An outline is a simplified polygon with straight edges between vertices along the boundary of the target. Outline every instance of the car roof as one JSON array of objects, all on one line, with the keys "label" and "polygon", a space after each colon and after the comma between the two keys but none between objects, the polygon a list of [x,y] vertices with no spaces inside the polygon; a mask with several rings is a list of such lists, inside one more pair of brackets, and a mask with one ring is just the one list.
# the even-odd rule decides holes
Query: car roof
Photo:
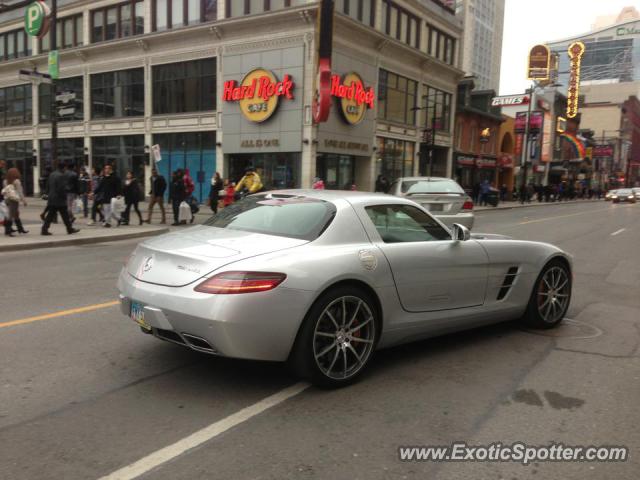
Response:
[{"label": "car roof", "polygon": [[400,203],[410,203],[400,198],[395,196],[382,193],[378,193],[357,191],[333,190],[299,189],[290,189],[286,190],[278,190],[263,192],[264,194],[301,196],[311,198],[327,201],[332,203],[339,200],[345,200],[353,204],[359,204],[373,202]]},{"label": "car roof", "polygon": [[425,181],[429,182],[442,181],[450,181],[455,183],[455,180],[445,177],[422,177],[416,176],[418,177],[405,177],[399,178],[395,181]]}]

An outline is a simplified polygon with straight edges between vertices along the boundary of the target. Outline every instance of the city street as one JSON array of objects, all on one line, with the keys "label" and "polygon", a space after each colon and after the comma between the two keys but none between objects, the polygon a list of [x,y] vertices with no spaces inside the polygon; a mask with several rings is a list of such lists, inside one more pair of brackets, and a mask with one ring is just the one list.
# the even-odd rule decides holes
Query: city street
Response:
[{"label": "city street", "polygon": [[[297,382],[282,365],[209,357],[143,334],[135,324],[120,313],[115,285],[122,264],[139,240],[1,253],[2,278],[0,326],[0,480],[133,478],[166,479],[509,479],[636,479],[640,468],[640,438],[638,400],[640,391],[640,206],[596,202],[477,212],[474,232],[496,233],[555,244],[574,256],[574,294],[567,321],[555,331],[528,331],[511,322],[378,352],[360,383],[337,391],[322,390]],[[507,444],[520,441],[530,445],[616,445],[629,447],[630,458],[624,463],[468,463],[400,462],[398,447],[448,445],[458,440],[472,445]],[[200,440],[189,436],[211,425]],[[268,406],[260,402],[277,393]]]}]

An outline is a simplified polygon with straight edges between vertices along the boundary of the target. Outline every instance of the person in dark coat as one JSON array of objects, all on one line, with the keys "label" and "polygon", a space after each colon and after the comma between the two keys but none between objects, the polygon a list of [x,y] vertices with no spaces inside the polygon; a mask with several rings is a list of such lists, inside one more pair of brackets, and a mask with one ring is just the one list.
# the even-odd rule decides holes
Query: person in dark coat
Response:
[{"label": "person in dark coat", "polygon": [[104,175],[96,190],[96,194],[102,201],[105,220],[104,227],[111,227],[110,221],[113,216],[117,221],[120,216],[111,211],[111,199],[121,197],[122,193],[122,183],[119,177],[114,173],[111,165],[106,165],[104,168]]},{"label": "person in dark coat", "polygon": [[224,184],[219,172],[216,172],[214,176],[211,180],[211,188],[209,196],[210,206],[211,209],[214,214],[217,214],[219,201],[220,199],[219,192],[224,189]]},{"label": "person in dark coat", "polygon": [[158,173],[157,169],[153,167],[150,181],[151,187],[149,192],[150,198],[146,222],[147,223],[151,222],[152,213],[154,205],[158,204],[160,208],[162,216],[161,224],[166,224],[166,214],[164,204],[164,196],[167,186],[164,176]]},{"label": "person in dark coat", "polygon": [[133,207],[137,214],[139,219],[139,224],[142,225],[143,221],[138,205],[141,195],[141,191],[139,183],[134,176],[132,171],[127,171],[125,182],[123,189],[126,207],[119,224],[129,225],[131,207]]},{"label": "person in dark coat", "polygon": [[74,228],[71,223],[67,206],[68,180],[64,172],[64,165],[60,163],[56,171],[52,172],[48,179],[48,189],[47,212],[41,231],[41,235],[51,235],[49,228],[51,223],[58,213],[62,219],[69,235],[80,231]]},{"label": "person in dark coat", "polygon": [[385,193],[385,194],[389,192],[390,186],[388,179],[384,176],[379,174],[375,183],[375,192]]},{"label": "person in dark coat", "polygon": [[173,226],[180,225],[179,216],[179,211],[180,205],[186,198],[186,187],[184,181],[182,169],[175,171],[172,177],[172,181],[170,187],[169,200],[171,201],[173,210],[174,220]]}]

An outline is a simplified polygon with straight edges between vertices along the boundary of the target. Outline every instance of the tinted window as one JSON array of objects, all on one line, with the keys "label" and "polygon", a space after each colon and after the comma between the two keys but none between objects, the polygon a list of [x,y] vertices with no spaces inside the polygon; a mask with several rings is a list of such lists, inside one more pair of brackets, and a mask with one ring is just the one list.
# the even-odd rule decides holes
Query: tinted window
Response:
[{"label": "tinted window", "polygon": [[451,193],[464,194],[464,190],[454,181],[446,180],[431,181],[423,180],[407,180],[402,183],[401,191],[407,195],[416,194],[422,194],[429,193],[438,194]]},{"label": "tinted window", "polygon": [[434,219],[424,212],[417,208],[409,205],[379,205],[366,208],[367,213],[384,242],[389,243],[422,242],[429,241],[448,240],[452,239],[450,233],[437,223]]},{"label": "tinted window", "polygon": [[204,223],[207,226],[301,239],[311,241],[317,238],[326,228],[335,214],[335,207],[330,203],[318,200],[286,196],[252,195],[239,202],[230,205]]}]

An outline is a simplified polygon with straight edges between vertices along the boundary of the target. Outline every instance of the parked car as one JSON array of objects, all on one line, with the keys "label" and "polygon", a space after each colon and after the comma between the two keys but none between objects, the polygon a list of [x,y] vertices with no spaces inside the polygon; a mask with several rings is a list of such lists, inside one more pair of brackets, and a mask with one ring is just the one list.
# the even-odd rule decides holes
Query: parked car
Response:
[{"label": "parked car", "polygon": [[618,189],[612,197],[612,201],[615,203],[627,202],[630,203],[636,203],[636,196],[632,189]]},{"label": "parked car", "polygon": [[405,177],[395,181],[392,185],[389,193],[396,196],[407,198],[419,204],[446,225],[450,227],[456,222],[471,230],[474,224],[473,202],[471,198],[456,181],[449,178],[433,177]]},{"label": "parked car", "polygon": [[122,312],[138,324],[146,334],[204,353],[246,359],[287,362],[299,376],[311,379],[315,384],[333,387],[352,383],[365,369],[377,349],[486,324],[516,319],[533,328],[553,328],[563,320],[571,299],[572,279],[570,256],[555,246],[531,241],[516,241],[500,235],[473,235],[460,223],[449,229],[419,205],[408,199],[381,194],[319,190],[285,190],[250,196],[226,208],[201,225],[146,240],[135,248],[117,279]]},{"label": "parked car", "polygon": [[610,190],[606,193],[605,197],[605,201],[610,201],[612,200],[614,195],[616,195],[617,190]]}]

